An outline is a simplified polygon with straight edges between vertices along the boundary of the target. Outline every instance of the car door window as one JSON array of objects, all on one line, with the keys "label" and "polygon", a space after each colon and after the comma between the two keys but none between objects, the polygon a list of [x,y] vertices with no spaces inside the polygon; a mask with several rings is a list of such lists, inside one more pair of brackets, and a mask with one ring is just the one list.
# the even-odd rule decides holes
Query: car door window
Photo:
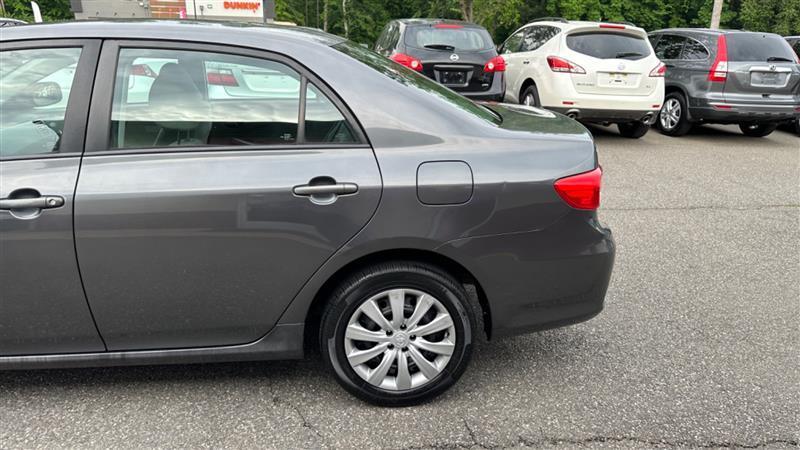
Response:
[{"label": "car door window", "polygon": [[0,67],[4,68],[0,78],[0,157],[14,157],[58,152],[66,114],[67,104],[74,80],[76,68],[81,52],[80,48],[54,48],[50,49],[28,49],[4,51],[0,52]]},{"label": "car door window", "polygon": [[521,52],[526,52],[533,51],[539,48],[547,42],[559,32],[559,29],[551,26],[534,26],[529,28],[522,41],[520,49]]},{"label": "car door window", "polygon": [[698,41],[687,37],[685,44],[683,48],[683,52],[680,59],[687,60],[705,60],[710,56],[708,51],[704,45]]},{"label": "car door window", "polygon": [[305,131],[305,142],[310,143],[357,143],[355,134],[343,115],[331,100],[312,84],[308,82],[306,94]]},{"label": "car door window", "polygon": [[519,51],[522,41],[525,36],[526,30],[521,30],[510,37],[509,37],[501,47],[499,53],[502,54],[506,54],[515,53]]},{"label": "car door window", "polygon": [[672,60],[679,59],[681,54],[682,49],[686,40],[684,37],[673,35],[662,35],[657,43],[655,50],[657,57],[662,60]]},{"label": "car door window", "polygon": [[291,144],[297,141],[301,75],[286,65],[278,62],[242,56],[205,52],[159,49],[120,49],[112,110],[111,148],[137,148],[199,146],[234,146]]}]

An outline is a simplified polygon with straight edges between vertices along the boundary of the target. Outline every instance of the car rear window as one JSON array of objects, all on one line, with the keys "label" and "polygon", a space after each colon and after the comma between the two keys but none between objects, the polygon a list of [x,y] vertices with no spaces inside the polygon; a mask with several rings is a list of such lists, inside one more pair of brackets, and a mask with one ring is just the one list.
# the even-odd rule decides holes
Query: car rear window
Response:
[{"label": "car rear window", "polygon": [[566,38],[567,47],[572,50],[590,56],[601,59],[623,59],[636,60],[644,58],[651,54],[650,48],[644,37],[633,36],[628,34],[609,32],[583,32],[569,35]]},{"label": "car rear window", "polygon": [[434,25],[432,26],[412,26],[407,29],[404,40],[405,44],[411,47],[418,48],[429,48],[453,51],[479,51],[492,49],[494,45],[491,37],[485,29],[476,27],[463,27],[459,25]]},{"label": "car rear window", "polygon": [[494,112],[443,86],[413,70],[402,66],[379,54],[347,40],[332,47],[361,62],[387,77],[392,79],[405,86],[422,90],[443,100],[458,108],[479,118],[494,124],[502,124],[502,119]]},{"label": "car rear window", "polygon": [[728,60],[736,62],[749,61],[775,61],[775,59],[785,59],[792,62],[795,61],[795,56],[790,46],[784,39],[779,36],[771,34],[751,33],[731,33],[726,36],[728,55]]}]

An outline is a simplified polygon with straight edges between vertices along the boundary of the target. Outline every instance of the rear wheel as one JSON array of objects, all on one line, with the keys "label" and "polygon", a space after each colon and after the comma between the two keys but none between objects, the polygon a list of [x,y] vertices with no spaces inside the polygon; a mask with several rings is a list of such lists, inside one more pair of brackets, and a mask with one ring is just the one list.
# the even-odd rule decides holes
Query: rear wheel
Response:
[{"label": "rear wheel", "polygon": [[637,139],[642,137],[650,130],[650,125],[642,122],[630,122],[626,123],[621,123],[617,124],[619,131],[621,136],[629,138],[635,138]]},{"label": "rear wheel", "polygon": [[538,90],[535,85],[529,85],[523,92],[520,98],[520,103],[524,105],[529,106],[540,107],[541,105]]},{"label": "rear wheel", "polygon": [[681,93],[673,92],[666,95],[664,103],[660,112],[657,122],[662,133],[669,136],[682,136],[688,133],[693,125],[688,121],[686,101]]},{"label": "rear wheel", "polygon": [[746,124],[740,124],[739,126],[743,134],[752,137],[764,137],[770,134],[777,129],[778,124],[774,123],[750,123]]},{"label": "rear wheel", "polygon": [[362,399],[379,405],[396,406],[415,404],[432,398],[448,389],[463,373],[470,359],[476,319],[463,286],[446,273],[433,266],[409,261],[376,265],[355,274],[339,286],[327,307],[322,319],[321,334],[321,347],[324,360],[342,386],[349,392]]}]

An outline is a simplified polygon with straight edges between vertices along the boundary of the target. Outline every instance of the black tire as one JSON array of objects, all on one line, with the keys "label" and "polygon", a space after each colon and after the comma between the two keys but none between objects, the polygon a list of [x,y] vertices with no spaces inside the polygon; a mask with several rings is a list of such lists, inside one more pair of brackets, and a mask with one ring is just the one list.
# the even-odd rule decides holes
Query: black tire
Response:
[{"label": "black tire", "polygon": [[[389,262],[368,267],[348,277],[334,292],[322,316],[320,332],[320,346],[324,362],[344,389],[362,400],[381,406],[403,406],[417,404],[431,399],[445,391],[456,382],[466,369],[470,359],[474,340],[477,332],[475,312],[463,286],[447,273],[434,266],[416,262]],[[357,373],[348,361],[345,350],[345,332],[352,316],[369,299],[385,291],[398,288],[411,289],[423,292],[437,299],[451,317],[455,331],[455,346],[449,360],[438,375],[423,385],[403,391],[384,389],[369,383]],[[393,314],[384,312],[384,317],[389,318]],[[392,367],[397,374],[396,361]]]},{"label": "black tire", "polygon": [[534,101],[529,106],[541,107],[541,103],[537,87],[534,85],[530,85],[524,90],[523,90],[522,94],[519,99],[520,104],[526,105],[526,98],[530,97]]},{"label": "black tire", "polygon": [[800,135],[800,118],[797,118],[794,122],[794,128],[795,132],[799,137]]},{"label": "black tire", "polygon": [[[687,112],[687,104],[682,94],[678,92],[671,92],[665,96],[664,104],[657,118],[656,122],[661,133],[669,136],[676,137],[685,135],[692,129],[692,123],[688,121]],[[679,105],[677,112],[677,123],[673,124],[665,119],[665,110],[669,107],[673,106],[673,101]]]},{"label": "black tire", "polygon": [[743,134],[747,136],[754,137],[764,137],[770,134],[776,130],[779,125],[776,123],[749,123],[747,124],[740,124],[739,127]]},{"label": "black tire", "polygon": [[642,122],[629,122],[625,123],[618,123],[617,126],[619,130],[621,136],[628,138],[637,139],[642,137],[647,134],[650,128],[650,125]]}]

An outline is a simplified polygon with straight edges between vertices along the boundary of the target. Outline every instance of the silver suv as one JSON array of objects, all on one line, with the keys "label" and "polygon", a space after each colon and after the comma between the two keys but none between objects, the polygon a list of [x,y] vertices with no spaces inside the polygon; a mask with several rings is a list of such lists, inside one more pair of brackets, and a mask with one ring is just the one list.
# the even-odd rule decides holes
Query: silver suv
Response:
[{"label": "silver suv", "polygon": [[779,124],[800,116],[800,62],[790,46],[783,38],[775,34],[725,30],[693,29],[668,29],[654,32],[649,35],[657,56],[666,64],[666,96],[657,123],[662,133],[672,136],[685,135],[694,124],[710,123],[739,124],[743,133],[749,136],[761,137],[772,133]]}]

